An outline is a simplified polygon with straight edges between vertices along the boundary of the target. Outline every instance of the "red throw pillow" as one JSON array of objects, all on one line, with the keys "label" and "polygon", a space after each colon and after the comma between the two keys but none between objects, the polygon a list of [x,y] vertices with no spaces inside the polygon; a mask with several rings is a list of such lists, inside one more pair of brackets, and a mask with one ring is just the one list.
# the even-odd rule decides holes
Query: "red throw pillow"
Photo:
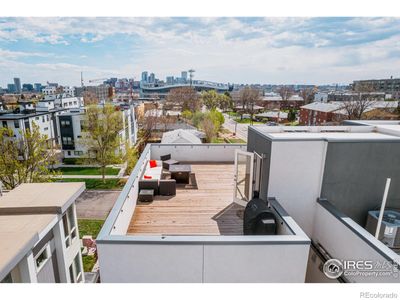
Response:
[{"label": "red throw pillow", "polygon": [[152,168],[157,167],[157,163],[156,160],[150,160],[150,168]]},{"label": "red throw pillow", "polygon": [[144,179],[152,179],[152,176],[144,175]]}]

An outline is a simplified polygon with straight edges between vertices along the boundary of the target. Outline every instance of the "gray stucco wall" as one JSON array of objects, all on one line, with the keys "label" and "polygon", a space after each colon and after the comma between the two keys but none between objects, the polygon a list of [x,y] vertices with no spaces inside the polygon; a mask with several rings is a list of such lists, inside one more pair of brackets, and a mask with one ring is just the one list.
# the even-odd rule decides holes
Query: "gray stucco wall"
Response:
[{"label": "gray stucco wall", "polygon": [[265,154],[265,158],[263,160],[262,164],[263,164],[261,177],[261,181],[260,198],[267,200],[268,196],[268,187],[270,170],[271,152],[271,148],[272,142],[263,135],[259,133],[250,127],[249,128],[248,133],[247,152],[255,152],[260,155]]},{"label": "gray stucco wall", "polygon": [[328,199],[333,204],[341,211],[362,226],[365,226],[368,211],[379,208],[382,200],[386,178],[392,178],[391,186],[389,192],[387,206],[400,209],[400,143],[392,142],[329,142],[327,151],[326,160],[321,193],[321,197]]}]

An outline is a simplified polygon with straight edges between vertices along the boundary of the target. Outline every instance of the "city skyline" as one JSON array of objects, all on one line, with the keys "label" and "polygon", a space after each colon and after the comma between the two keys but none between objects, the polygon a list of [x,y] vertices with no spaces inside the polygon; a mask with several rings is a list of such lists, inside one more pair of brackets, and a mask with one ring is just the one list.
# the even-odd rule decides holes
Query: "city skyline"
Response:
[{"label": "city skyline", "polygon": [[400,18],[245,18],[0,18],[0,86],[5,87],[16,77],[21,78],[21,83],[58,82],[67,85],[80,85],[80,71],[84,73],[85,83],[90,79],[108,77],[133,77],[138,81],[142,71],[147,70],[155,73],[158,78],[165,80],[166,76],[179,76],[180,72],[192,68],[196,70],[195,78],[226,83],[314,84],[350,83],[354,80],[361,79],[399,77],[397,66],[400,62]]}]

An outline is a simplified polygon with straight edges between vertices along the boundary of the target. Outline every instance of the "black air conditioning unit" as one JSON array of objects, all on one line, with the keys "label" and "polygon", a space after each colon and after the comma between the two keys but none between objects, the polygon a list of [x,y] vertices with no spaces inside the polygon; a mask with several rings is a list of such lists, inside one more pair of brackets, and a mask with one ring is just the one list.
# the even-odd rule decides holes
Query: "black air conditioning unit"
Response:
[{"label": "black air conditioning unit", "polygon": [[270,208],[268,208],[266,201],[258,198],[255,198],[247,203],[244,213],[243,228],[244,235],[276,235],[277,231],[277,224],[275,215]]}]

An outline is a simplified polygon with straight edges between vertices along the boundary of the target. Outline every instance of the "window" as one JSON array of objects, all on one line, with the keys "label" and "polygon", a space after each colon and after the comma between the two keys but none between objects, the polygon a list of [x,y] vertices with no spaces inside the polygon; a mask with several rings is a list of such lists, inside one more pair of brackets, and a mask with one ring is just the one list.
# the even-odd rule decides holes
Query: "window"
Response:
[{"label": "window", "polygon": [[46,116],[47,120],[48,122],[49,120],[49,115]]},{"label": "window", "polygon": [[74,151],[74,155],[79,156],[83,155],[83,151]]},{"label": "window", "polygon": [[40,270],[51,256],[50,252],[50,248],[49,244],[46,244],[40,252],[36,255],[35,259],[35,263],[37,272],[41,271]]},{"label": "window", "polygon": [[18,120],[14,120],[14,127],[16,128],[20,128],[20,125]]},{"label": "window", "polygon": [[70,126],[70,121],[68,120],[61,120],[61,126],[63,127]]},{"label": "window", "polygon": [[74,210],[74,206],[71,206],[64,215],[63,218],[63,223],[65,239],[66,248],[67,248],[71,245],[73,240],[77,237],[77,230],[75,220]]},{"label": "window", "polygon": [[9,127],[7,125],[7,121],[2,121],[2,126],[5,128]]},{"label": "window", "polygon": [[79,252],[75,257],[69,268],[70,277],[71,283],[78,283],[82,281],[82,269],[80,261],[80,256]]},{"label": "window", "polygon": [[44,131],[47,131],[48,129],[48,127],[44,127]]},{"label": "window", "polygon": [[42,121],[44,124],[45,120],[45,116],[42,116]]},{"label": "window", "polygon": [[62,137],[62,141],[63,145],[73,145],[73,139],[70,137]]},{"label": "window", "polygon": [[67,151],[68,156],[71,156],[71,151]]}]

